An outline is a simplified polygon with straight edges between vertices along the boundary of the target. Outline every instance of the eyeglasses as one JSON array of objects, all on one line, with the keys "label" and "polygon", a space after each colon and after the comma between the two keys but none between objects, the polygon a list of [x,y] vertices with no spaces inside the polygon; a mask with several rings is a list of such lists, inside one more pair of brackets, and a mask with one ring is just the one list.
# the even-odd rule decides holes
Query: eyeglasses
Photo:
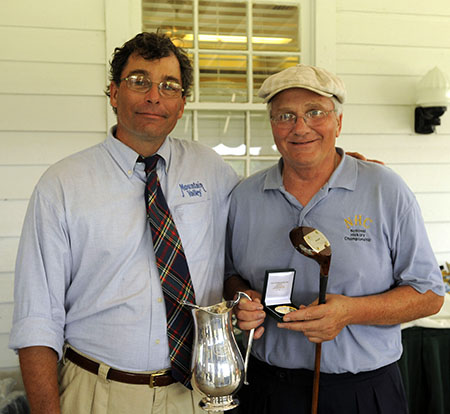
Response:
[{"label": "eyeglasses", "polygon": [[329,111],[325,111],[318,109],[307,111],[304,115],[296,115],[292,113],[283,113],[275,116],[271,116],[271,120],[278,128],[287,129],[291,129],[296,123],[298,118],[302,118],[307,126],[311,127],[315,127],[319,126],[323,123],[330,113],[337,111],[334,109]]},{"label": "eyeglasses", "polygon": [[[134,74],[120,80],[122,81],[126,81],[127,87],[131,90],[142,93],[148,92],[152,88],[153,83],[146,75],[142,74]],[[180,84],[174,81],[166,80],[168,81],[163,81],[158,84],[158,88],[160,95],[165,97],[172,98],[179,97],[184,90]]]}]

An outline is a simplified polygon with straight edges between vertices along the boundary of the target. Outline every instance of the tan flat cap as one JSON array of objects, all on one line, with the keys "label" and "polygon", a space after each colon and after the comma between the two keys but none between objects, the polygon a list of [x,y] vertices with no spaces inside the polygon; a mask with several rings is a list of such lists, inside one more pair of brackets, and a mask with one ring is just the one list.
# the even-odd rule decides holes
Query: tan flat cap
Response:
[{"label": "tan flat cap", "polygon": [[258,92],[258,96],[264,99],[265,104],[274,96],[278,93],[286,89],[295,88],[305,88],[323,96],[330,97],[335,96],[340,103],[344,103],[346,96],[346,91],[345,86],[341,79],[332,73],[322,68],[301,64],[291,67],[270,76],[264,81]]}]

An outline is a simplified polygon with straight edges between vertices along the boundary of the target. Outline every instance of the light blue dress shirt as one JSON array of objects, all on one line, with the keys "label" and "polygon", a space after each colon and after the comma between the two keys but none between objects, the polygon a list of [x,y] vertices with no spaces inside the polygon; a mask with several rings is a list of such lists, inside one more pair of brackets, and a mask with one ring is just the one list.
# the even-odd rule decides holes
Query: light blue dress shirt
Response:
[{"label": "light blue dress shirt", "polygon": [[[349,296],[365,296],[384,292],[397,285],[409,285],[421,293],[430,290],[439,295],[445,295],[442,278],[427,236],[419,207],[414,196],[400,177],[386,167],[348,157],[339,149],[337,150],[343,158],[329,180],[305,206],[284,189],[281,172],[282,162],[245,180],[233,191],[230,209],[227,249],[226,275],[237,274],[248,280],[253,290],[263,292],[265,271],[271,269],[294,268],[296,272],[292,301],[296,305],[309,304],[317,298],[319,290],[319,265],[313,260],[302,255],[293,248],[288,233],[296,226],[308,226],[320,230],[330,241],[332,253],[327,292]],[[399,360],[402,351],[400,326],[349,325],[343,329],[335,339],[322,344],[321,372],[329,373],[357,372],[373,370]],[[265,331],[261,339],[254,342],[252,352],[261,360],[273,365],[288,368],[304,368],[313,370],[315,346],[301,333],[278,328],[274,319],[267,315],[264,323]]]},{"label": "light blue dress shirt", "polygon": [[[169,367],[165,306],[154,255],[150,229],[146,219],[144,192],[146,178],[143,163],[136,163],[138,154],[118,140],[110,133],[103,143],[71,156],[50,167],[37,184],[30,201],[24,224],[16,263],[14,320],[10,338],[10,347],[14,349],[36,345],[48,346],[56,350],[60,356],[65,341],[87,354],[118,369],[136,371],[156,370]],[[158,162],[157,171],[166,200],[174,218],[186,254],[198,305],[211,305],[221,300],[223,283],[225,231],[230,192],[238,180],[234,171],[212,150],[196,143],[168,137],[157,153],[163,158]]]}]

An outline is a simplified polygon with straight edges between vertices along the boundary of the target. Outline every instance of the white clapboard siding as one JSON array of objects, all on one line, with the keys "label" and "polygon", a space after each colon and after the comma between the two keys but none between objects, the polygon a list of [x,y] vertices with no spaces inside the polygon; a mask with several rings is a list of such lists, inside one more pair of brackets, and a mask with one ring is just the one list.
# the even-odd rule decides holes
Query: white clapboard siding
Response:
[{"label": "white clapboard siding", "polygon": [[387,13],[392,14],[396,13],[405,14],[415,14],[427,16],[450,16],[450,8],[448,0],[419,1],[411,0],[380,0],[368,2],[369,1],[353,0],[336,0],[336,7],[338,11],[360,11],[374,13]]},{"label": "white clapboard siding", "polygon": [[16,0],[7,6],[3,6],[0,15],[0,25],[35,27],[75,29],[94,30],[105,30],[105,18],[104,1],[92,0],[61,0],[49,2],[47,7],[43,1],[27,0]]},{"label": "white clapboard siding", "polygon": [[13,304],[14,303],[10,302],[8,303],[4,303],[0,304],[0,334],[8,334],[10,331],[12,323],[13,308]]},{"label": "white clapboard siding", "polygon": [[[346,104],[344,110],[344,115],[343,133],[354,134],[368,134],[393,135],[404,134],[402,135],[414,134],[414,105],[382,105]],[[436,128],[437,133],[450,135],[450,117],[447,113],[441,118],[442,124]]]},{"label": "white clapboard siding", "polygon": [[[450,192],[445,193],[416,193],[416,197],[419,204],[421,208],[424,219],[427,223],[438,222],[436,223],[446,222],[450,222]],[[450,240],[448,233],[446,237]]]},{"label": "white clapboard siding", "polygon": [[9,273],[14,271],[16,257],[19,241],[19,237],[0,237],[0,273]]},{"label": "white clapboard siding", "polygon": [[101,132],[106,130],[106,102],[104,97],[95,97],[35,95],[14,95],[0,95],[0,113],[3,115],[0,118],[0,130],[7,131],[92,131]]},{"label": "white clapboard siding", "polygon": [[402,76],[413,76],[422,77],[435,66],[437,66],[448,73],[450,73],[450,54],[448,48],[442,48],[430,46],[426,47],[408,47],[392,45],[375,45],[353,44],[337,44],[336,51],[337,60],[336,64],[337,72],[341,74],[391,75]]},{"label": "white clapboard siding", "polygon": [[378,105],[410,105],[416,101],[416,86],[421,78],[409,76],[378,75],[376,76],[370,75],[340,75],[345,84],[348,92],[347,103],[352,104],[356,104],[360,103]]},{"label": "white clapboard siding", "polygon": [[438,253],[440,252],[434,252],[434,254],[439,265],[441,265],[445,266],[445,263],[450,263],[450,251],[446,251],[448,252]]},{"label": "white clapboard siding", "polygon": [[4,94],[51,95],[65,95],[104,96],[103,92],[105,85],[105,64],[86,64],[34,62],[0,61],[0,93]]},{"label": "white clapboard siding", "polygon": [[435,192],[450,193],[450,180],[446,179],[450,176],[450,163],[445,164],[390,164],[389,166],[401,176],[406,182],[413,192],[428,192],[426,193]]},{"label": "white clapboard siding", "polygon": [[[10,367],[14,367],[18,365],[17,357],[14,351],[8,349],[7,346],[9,338],[9,333],[11,329],[12,324],[13,310],[13,303],[10,301],[5,301],[6,303],[0,303],[0,367],[3,368]],[[1,274],[0,276],[0,287],[2,287]]]},{"label": "white clapboard siding", "polygon": [[440,136],[432,135],[436,142],[430,143],[431,139],[426,139],[422,138],[425,142],[421,141],[421,137],[416,135],[398,135],[358,134],[348,134],[344,133],[337,139],[337,145],[343,148],[347,151],[356,151],[362,153],[368,158],[380,160],[387,164],[400,163],[409,163],[413,160],[420,158],[420,163],[446,163],[448,160],[448,153],[450,150],[450,141],[448,136]]},{"label": "white clapboard siding", "polygon": [[[17,358],[14,352],[7,349],[7,345],[9,337],[9,333],[11,329],[12,325],[13,309],[13,302],[8,302],[6,303],[0,303],[0,363],[0,367],[12,367],[17,365]],[[1,287],[1,281],[0,284]]]},{"label": "white clapboard siding", "polygon": [[8,337],[11,326],[15,262],[21,229],[29,198],[37,182],[48,166],[69,155],[96,144],[104,139],[107,122],[107,99],[103,93],[107,83],[106,28],[107,15],[104,0],[66,0],[52,1],[16,0],[2,4],[0,17],[0,66],[0,205],[0,369],[18,367],[18,361],[15,353],[7,349]]},{"label": "white clapboard siding", "polygon": [[376,106],[370,105],[346,104],[344,108],[343,133],[348,134],[408,134],[413,133],[413,108],[408,105],[398,105],[394,106],[382,105]]},{"label": "white clapboard siding", "polygon": [[105,132],[93,132],[47,131],[43,132],[35,131],[0,131],[0,165],[49,165],[69,155],[96,144],[104,140],[105,136]]},{"label": "white clapboard siding", "polygon": [[[429,134],[425,135],[413,134],[407,135],[401,134],[393,135],[373,133],[358,133],[350,134],[346,132],[349,126],[349,120],[345,109],[344,108],[343,128],[343,132],[337,141],[337,145],[342,147],[348,151],[356,151],[365,155],[369,158],[381,160],[387,164],[396,163],[409,163],[413,160],[420,160],[421,163],[445,163],[450,161],[450,139],[449,135],[437,134]],[[351,122],[357,122],[354,118]]]},{"label": "white clapboard siding", "polygon": [[8,303],[12,301],[13,299],[14,280],[14,276],[12,272],[3,272],[5,273],[0,273],[0,303]]},{"label": "white clapboard siding", "polygon": [[356,44],[379,45],[398,45],[406,47],[433,47],[450,48],[450,28],[448,16],[433,16],[404,14],[378,13],[357,12],[349,11],[342,11],[337,14],[337,43]]},{"label": "white clapboard siding", "polygon": [[18,358],[15,352],[9,349],[8,350],[9,334],[0,334],[0,367],[5,370],[11,368],[15,368],[19,366]]},{"label": "white clapboard siding", "polygon": [[30,196],[37,182],[48,166],[0,166],[0,193],[2,198],[7,200],[10,199],[16,200],[17,199],[28,199]]},{"label": "white clapboard siding", "polygon": [[[450,223],[426,223],[426,227],[427,231],[433,250],[437,254],[442,254],[450,252],[450,239],[448,236],[450,233]],[[447,259],[450,263],[450,254]]]},{"label": "white clapboard siding", "polygon": [[28,200],[8,200],[0,199],[0,223],[1,235],[4,237],[16,237],[20,236],[20,234],[25,214],[27,208]]},{"label": "white clapboard siding", "polygon": [[60,29],[54,29],[14,27],[10,27],[0,26],[0,39],[14,39],[14,41],[4,41],[0,42],[0,56],[2,60],[14,61],[55,62],[84,63],[101,64],[105,64],[105,36],[104,31],[87,31]]}]

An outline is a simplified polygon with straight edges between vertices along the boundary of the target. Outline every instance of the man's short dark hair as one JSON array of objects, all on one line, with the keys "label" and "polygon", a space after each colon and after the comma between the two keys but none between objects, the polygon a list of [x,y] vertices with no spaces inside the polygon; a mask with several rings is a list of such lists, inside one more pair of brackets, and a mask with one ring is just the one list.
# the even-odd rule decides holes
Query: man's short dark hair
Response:
[{"label": "man's short dark hair", "polygon": [[[180,66],[182,86],[184,90],[182,96],[189,96],[193,80],[193,70],[191,62],[185,50],[174,45],[170,38],[165,33],[156,33],[142,32],[127,42],[121,47],[115,48],[112,59],[110,62],[110,73],[109,80],[117,85],[120,85],[122,72],[128,61],[129,55],[136,54],[147,60],[153,60],[167,57],[173,54],[177,59]],[[108,97],[110,96],[109,85],[105,92]]]}]

